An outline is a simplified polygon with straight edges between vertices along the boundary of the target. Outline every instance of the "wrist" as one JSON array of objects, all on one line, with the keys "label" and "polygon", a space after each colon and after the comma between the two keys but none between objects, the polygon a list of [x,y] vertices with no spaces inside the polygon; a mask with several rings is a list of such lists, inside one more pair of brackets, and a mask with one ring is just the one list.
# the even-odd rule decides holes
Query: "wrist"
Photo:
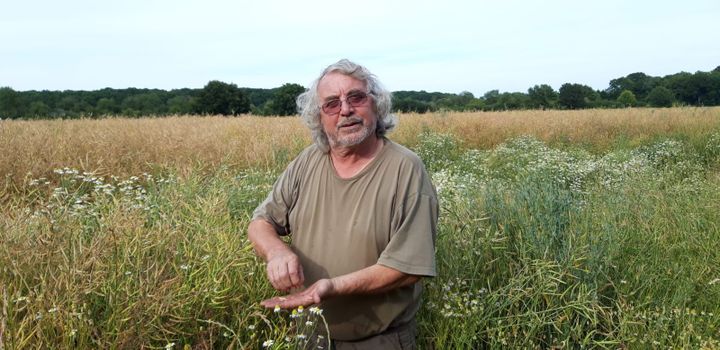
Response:
[{"label": "wrist", "polygon": [[342,276],[337,276],[339,277],[332,278],[328,278],[327,281],[327,286],[328,284],[327,291],[327,295],[328,297],[332,297],[343,294],[343,289]]},{"label": "wrist", "polygon": [[277,257],[287,255],[285,254],[292,253],[292,252],[288,247],[283,245],[283,246],[276,247],[269,249],[265,252],[265,261],[268,262],[272,260]]}]

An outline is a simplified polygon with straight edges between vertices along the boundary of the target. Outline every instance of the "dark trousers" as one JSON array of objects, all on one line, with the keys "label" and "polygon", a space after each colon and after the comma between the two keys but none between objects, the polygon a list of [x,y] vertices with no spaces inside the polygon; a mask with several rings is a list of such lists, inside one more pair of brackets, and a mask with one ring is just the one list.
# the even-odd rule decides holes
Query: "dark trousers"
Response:
[{"label": "dark trousers", "polygon": [[413,319],[410,323],[396,327],[392,327],[377,335],[357,341],[347,341],[331,340],[331,349],[336,350],[386,350],[412,350],[416,349],[416,338],[417,328],[416,323]]}]

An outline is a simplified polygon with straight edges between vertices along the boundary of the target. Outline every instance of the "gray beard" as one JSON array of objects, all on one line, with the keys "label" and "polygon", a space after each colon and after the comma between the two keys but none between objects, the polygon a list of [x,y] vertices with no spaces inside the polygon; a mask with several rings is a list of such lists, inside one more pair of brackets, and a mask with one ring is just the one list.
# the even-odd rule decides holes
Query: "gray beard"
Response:
[{"label": "gray beard", "polygon": [[327,135],[329,143],[332,148],[339,147],[352,147],[362,143],[364,141],[374,133],[376,128],[376,124],[365,126],[364,124],[361,130],[352,134],[340,136],[338,134],[340,127],[351,124],[355,122],[362,122],[362,118],[352,116],[345,118],[345,120],[336,127],[336,135]]}]

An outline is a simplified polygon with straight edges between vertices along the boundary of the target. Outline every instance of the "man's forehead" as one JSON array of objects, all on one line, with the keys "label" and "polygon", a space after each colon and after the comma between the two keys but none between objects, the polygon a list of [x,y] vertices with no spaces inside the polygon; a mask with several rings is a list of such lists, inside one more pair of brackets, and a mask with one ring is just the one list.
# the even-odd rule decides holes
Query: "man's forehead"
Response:
[{"label": "man's forehead", "polygon": [[358,90],[362,91],[366,90],[366,84],[364,81],[354,78],[354,77],[337,72],[331,72],[324,76],[320,81],[318,85],[318,95],[322,98],[330,96],[338,96],[349,91]]}]

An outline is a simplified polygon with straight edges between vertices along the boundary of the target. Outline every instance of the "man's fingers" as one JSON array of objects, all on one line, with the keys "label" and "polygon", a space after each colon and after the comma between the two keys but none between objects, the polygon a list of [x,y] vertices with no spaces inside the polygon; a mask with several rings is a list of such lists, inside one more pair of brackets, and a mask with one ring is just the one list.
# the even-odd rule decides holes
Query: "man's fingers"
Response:
[{"label": "man's fingers", "polygon": [[299,266],[299,281],[298,285],[302,285],[304,282],[304,272],[301,265],[297,265]]},{"label": "man's fingers", "polygon": [[269,272],[269,279],[273,287],[277,290],[281,290],[280,271],[280,267],[275,264],[271,265],[273,266],[268,266]]},{"label": "man's fingers", "polygon": [[269,280],[275,289],[280,291],[284,291],[288,289],[287,274],[287,266],[283,263],[274,262],[268,265]]},{"label": "man's fingers", "polygon": [[267,268],[267,274],[270,282],[275,290],[287,292],[293,288],[302,287],[304,280],[304,275],[302,267],[297,256],[293,254],[286,254],[277,256],[268,261]]},{"label": "man's fingers", "polygon": [[292,287],[297,287],[303,282],[301,277],[302,273],[302,269],[300,265],[293,261],[289,261],[287,267],[288,267],[288,271],[290,283],[291,288]]}]

